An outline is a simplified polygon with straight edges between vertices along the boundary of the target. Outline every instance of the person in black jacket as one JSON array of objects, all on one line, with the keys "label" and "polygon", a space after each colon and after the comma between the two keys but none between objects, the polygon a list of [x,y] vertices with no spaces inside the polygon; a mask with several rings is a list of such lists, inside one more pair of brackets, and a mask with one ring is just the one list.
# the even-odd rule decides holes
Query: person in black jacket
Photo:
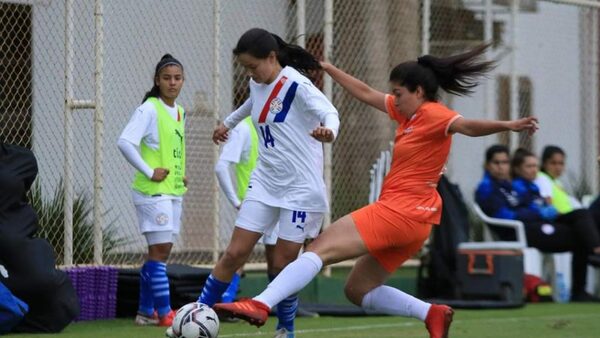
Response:
[{"label": "person in black jacket", "polygon": [[38,170],[37,163],[33,153],[27,148],[0,143],[0,264],[3,268],[3,273],[0,273],[0,283],[4,284],[13,294],[29,305],[29,311],[21,322],[11,330],[15,332],[59,332],[80,314],[79,303],[76,292],[65,272],[56,269],[53,249],[46,239],[35,237],[38,230],[38,218],[27,197],[27,193],[36,177]]}]

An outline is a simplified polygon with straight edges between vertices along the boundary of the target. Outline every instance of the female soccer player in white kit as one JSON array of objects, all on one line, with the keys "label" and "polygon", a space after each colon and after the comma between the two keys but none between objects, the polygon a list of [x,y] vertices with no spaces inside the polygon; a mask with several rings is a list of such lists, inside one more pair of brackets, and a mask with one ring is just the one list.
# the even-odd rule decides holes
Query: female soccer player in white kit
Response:
[{"label": "female soccer player in white kit", "polygon": [[[300,47],[285,43],[281,38],[263,29],[255,28],[243,33],[233,52],[250,75],[250,97],[242,106],[230,115],[215,130],[213,136],[215,143],[226,141],[229,130],[250,114],[259,137],[259,160],[250,181],[246,197],[242,204],[230,244],[208,278],[199,301],[212,306],[226,288],[236,270],[244,264],[259,238],[279,222],[278,240],[275,249],[274,269],[278,272],[296,258],[306,237],[315,237],[320,229],[324,214],[329,210],[323,175],[323,151],[322,142],[332,142],[336,137],[339,126],[338,111],[302,72],[320,68],[318,61],[310,54]],[[278,306],[279,325],[277,337],[293,337],[293,322],[297,306],[297,296],[293,295],[283,300]]]},{"label": "female soccer player in white kit", "polygon": [[137,108],[121,135],[117,144],[124,156],[137,170],[132,187],[133,200],[137,213],[140,231],[146,238],[148,245],[148,257],[140,272],[140,294],[138,312],[134,322],[139,325],[148,325],[171,326],[175,313],[170,306],[169,282],[166,273],[166,261],[169,256],[175,236],[179,233],[182,208],[182,196],[186,192],[185,163],[185,114],[183,108],[175,103],[184,82],[183,65],[169,54],[165,54],[156,66],[153,87],[145,96],[141,105]]},{"label": "female soccer player in white kit", "polygon": [[[255,167],[258,159],[258,135],[249,115],[230,132],[228,140],[223,147],[218,161],[215,167],[215,171],[219,184],[227,199],[238,211],[246,194],[251,174]],[[262,242],[265,246],[265,256],[267,263],[267,273],[270,278],[275,275],[271,270],[273,259],[274,246],[276,245],[278,225],[272,231],[263,235]],[[234,275],[227,290],[223,293],[221,301],[225,303],[234,301],[239,287],[240,278],[243,271],[243,266]],[[235,179],[232,178],[232,170],[234,173]]]}]

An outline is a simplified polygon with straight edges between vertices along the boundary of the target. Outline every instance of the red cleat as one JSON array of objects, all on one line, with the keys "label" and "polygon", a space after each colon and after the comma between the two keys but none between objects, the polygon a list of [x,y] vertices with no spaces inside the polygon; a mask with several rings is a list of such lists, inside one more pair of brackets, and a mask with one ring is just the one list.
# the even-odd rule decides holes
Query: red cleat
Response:
[{"label": "red cleat", "polygon": [[425,322],[426,327],[430,335],[430,338],[448,338],[449,330],[453,317],[454,312],[453,309],[445,305],[439,305],[433,304],[428,312]]},{"label": "red cleat", "polygon": [[168,327],[172,326],[173,320],[176,314],[176,311],[172,310],[170,312],[163,316],[159,318],[157,325],[163,327]]},{"label": "red cleat", "polygon": [[248,322],[252,325],[259,327],[263,326],[267,320],[271,309],[263,303],[252,299],[243,300],[231,303],[218,303],[213,306],[213,308],[218,315],[239,318]]}]

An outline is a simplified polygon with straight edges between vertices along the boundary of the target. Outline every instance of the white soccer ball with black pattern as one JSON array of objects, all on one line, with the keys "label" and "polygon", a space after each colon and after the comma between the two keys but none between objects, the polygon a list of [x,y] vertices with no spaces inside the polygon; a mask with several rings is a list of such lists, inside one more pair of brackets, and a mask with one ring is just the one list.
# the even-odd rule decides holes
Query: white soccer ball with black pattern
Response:
[{"label": "white soccer ball with black pattern", "polygon": [[174,336],[178,338],[215,338],[218,336],[220,323],[217,314],[208,305],[196,302],[193,302],[185,305],[178,310],[172,324],[172,331]]}]

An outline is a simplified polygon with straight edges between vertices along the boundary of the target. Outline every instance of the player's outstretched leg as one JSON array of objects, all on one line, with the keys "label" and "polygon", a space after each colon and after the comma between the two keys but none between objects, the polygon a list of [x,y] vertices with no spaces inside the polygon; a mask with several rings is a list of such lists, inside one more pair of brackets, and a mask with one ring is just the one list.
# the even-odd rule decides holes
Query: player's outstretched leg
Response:
[{"label": "player's outstretched leg", "polygon": [[433,304],[430,308],[426,317],[425,322],[426,327],[430,335],[430,338],[448,338],[450,326],[453,319],[453,309],[445,305],[441,305]]},{"label": "player's outstretched leg", "polygon": [[239,318],[248,322],[252,325],[259,327],[263,326],[267,321],[270,309],[266,304],[252,299],[245,299],[240,301],[231,303],[216,303],[213,308],[218,315],[221,316],[234,317]]}]

